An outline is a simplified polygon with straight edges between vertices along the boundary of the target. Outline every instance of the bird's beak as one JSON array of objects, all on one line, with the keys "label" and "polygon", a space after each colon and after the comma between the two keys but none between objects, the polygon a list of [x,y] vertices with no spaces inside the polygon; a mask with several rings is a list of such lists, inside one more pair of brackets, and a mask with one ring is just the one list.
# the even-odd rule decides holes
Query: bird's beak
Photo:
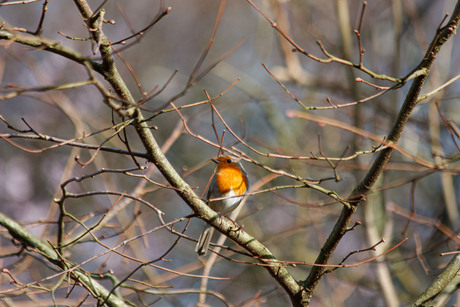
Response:
[{"label": "bird's beak", "polygon": [[218,164],[221,162],[219,160],[215,159],[211,159],[214,163]]}]

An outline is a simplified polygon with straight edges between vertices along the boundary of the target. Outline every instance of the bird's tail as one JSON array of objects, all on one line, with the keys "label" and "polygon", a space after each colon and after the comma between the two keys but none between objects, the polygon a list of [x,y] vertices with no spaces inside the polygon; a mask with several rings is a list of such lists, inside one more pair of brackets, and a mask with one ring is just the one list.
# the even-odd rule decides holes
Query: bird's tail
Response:
[{"label": "bird's tail", "polygon": [[210,242],[213,234],[214,228],[206,223],[204,230],[200,236],[197,244],[195,250],[196,253],[201,256],[205,256],[207,253]]}]

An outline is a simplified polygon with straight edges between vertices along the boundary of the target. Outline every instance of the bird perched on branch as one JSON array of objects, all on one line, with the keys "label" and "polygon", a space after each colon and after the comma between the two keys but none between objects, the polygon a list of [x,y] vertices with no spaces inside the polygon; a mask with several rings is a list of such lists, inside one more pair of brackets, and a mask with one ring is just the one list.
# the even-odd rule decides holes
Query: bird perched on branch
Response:
[{"label": "bird perched on branch", "polygon": [[[225,216],[232,212],[240,203],[243,198],[243,194],[247,191],[249,184],[246,172],[245,171],[239,162],[227,156],[221,156],[216,159],[211,159],[216,164],[217,170],[214,175],[209,186],[207,196],[207,203],[209,207],[220,214]],[[206,255],[214,229],[211,225],[206,224],[196,246],[195,251],[201,256]]]}]

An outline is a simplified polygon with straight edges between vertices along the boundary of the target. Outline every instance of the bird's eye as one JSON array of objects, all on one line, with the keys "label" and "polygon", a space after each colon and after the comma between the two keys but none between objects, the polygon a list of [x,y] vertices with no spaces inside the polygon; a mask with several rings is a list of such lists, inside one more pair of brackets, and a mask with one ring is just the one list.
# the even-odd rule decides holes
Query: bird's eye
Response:
[{"label": "bird's eye", "polygon": [[226,161],[227,163],[231,163],[233,161],[231,159],[227,159]]}]

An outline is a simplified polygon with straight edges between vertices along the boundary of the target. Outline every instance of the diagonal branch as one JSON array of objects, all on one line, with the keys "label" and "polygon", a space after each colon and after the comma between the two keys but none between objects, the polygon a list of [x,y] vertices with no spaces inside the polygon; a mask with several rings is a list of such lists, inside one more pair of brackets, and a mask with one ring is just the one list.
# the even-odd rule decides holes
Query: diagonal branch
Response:
[{"label": "diagonal branch", "polygon": [[[193,191],[177,172],[163,153],[152,133],[140,109],[132,107],[128,112],[132,112],[133,124],[149,156],[149,160],[156,165],[158,169],[169,183],[173,186],[178,194],[202,219],[211,224],[217,229],[242,246],[262,262],[266,259],[273,260],[274,256],[266,247],[254,238],[242,230],[236,232],[233,223],[220,216],[206,205]],[[99,48],[103,61],[102,65],[104,68],[103,75],[120,97],[134,105],[135,101],[117,70],[110,51],[110,43],[103,33],[100,29],[93,31],[89,31],[95,40],[101,42]],[[284,267],[278,266],[267,266],[266,268],[269,272],[278,282],[289,295],[293,304],[301,306],[298,302],[302,301],[302,293],[298,284],[291,274]],[[86,1],[82,0],[74,0],[90,29],[96,29],[94,15]]]},{"label": "diagonal branch", "polygon": [[[446,26],[438,30],[418,68],[419,71],[424,71],[425,73],[415,78],[395,121],[386,139],[390,144],[396,144],[399,139],[411,113],[417,104],[420,93],[435,58],[443,44],[454,34],[460,23],[460,3],[458,1],[451,18]],[[370,191],[382,173],[394,150],[394,146],[388,146],[379,153],[371,168],[361,182],[355,187],[350,196],[350,207],[343,207],[342,212],[333,229],[322,248],[320,253],[315,262],[317,264],[327,264],[330,260],[335,249],[344,235],[351,219],[359,204],[365,199],[365,195]],[[325,268],[320,266],[314,266],[308,277],[303,283],[308,292],[308,299],[310,299],[315,288],[325,272]]]},{"label": "diagonal branch", "polygon": [[430,285],[420,296],[414,303],[412,306],[416,307],[421,306],[425,306],[429,305],[438,294],[457,276],[460,270],[460,254],[456,254],[452,259],[444,270],[437,277]]},{"label": "diagonal branch", "polygon": [[[65,270],[74,267],[76,266],[70,262],[63,259],[58,254],[49,244],[36,237],[21,225],[11,219],[0,213],[0,225],[7,229],[12,237],[16,239],[25,245],[34,248],[52,263]],[[109,291],[94,279],[86,272],[80,268],[77,268],[71,271],[72,278],[78,281],[86,288],[97,297],[101,298],[102,300],[106,300],[108,306],[127,306],[124,301],[117,296],[113,295],[109,296]]]}]

